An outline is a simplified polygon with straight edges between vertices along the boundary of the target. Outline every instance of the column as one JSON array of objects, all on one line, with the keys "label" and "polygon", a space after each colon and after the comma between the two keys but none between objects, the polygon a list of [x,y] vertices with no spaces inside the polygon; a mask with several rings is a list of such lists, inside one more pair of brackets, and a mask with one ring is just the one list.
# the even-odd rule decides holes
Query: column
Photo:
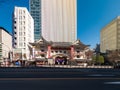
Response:
[{"label": "column", "polygon": [[32,57],[34,60],[35,56],[35,46],[33,46],[32,49]]},{"label": "column", "polygon": [[48,58],[51,58],[51,46],[49,44],[48,49]]},{"label": "column", "polygon": [[75,47],[71,46],[71,57],[72,61],[74,57],[74,48]]}]

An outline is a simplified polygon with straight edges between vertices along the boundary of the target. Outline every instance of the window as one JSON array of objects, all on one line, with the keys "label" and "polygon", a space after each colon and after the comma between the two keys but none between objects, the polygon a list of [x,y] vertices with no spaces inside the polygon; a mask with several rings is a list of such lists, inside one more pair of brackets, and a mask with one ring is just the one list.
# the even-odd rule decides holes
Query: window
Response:
[{"label": "window", "polygon": [[80,51],[77,51],[78,54]]},{"label": "window", "polygon": [[16,23],[16,21],[13,22]]},{"label": "window", "polygon": [[54,51],[57,53],[58,53],[58,51]]},{"label": "window", "polygon": [[24,47],[26,44],[27,43],[24,43]]},{"label": "window", "polygon": [[19,32],[19,35],[22,36],[22,32]]},{"label": "window", "polygon": [[41,52],[44,52],[44,50],[41,50]]},{"label": "window", "polygon": [[24,38],[24,42],[26,40],[25,36]]},{"label": "window", "polygon": [[66,51],[63,52],[66,53]]},{"label": "window", "polygon": [[45,57],[44,53],[43,55],[42,53],[41,57]]},{"label": "window", "polygon": [[52,53],[54,52],[52,51],[51,51]]},{"label": "window", "polygon": [[25,13],[25,10],[23,10],[23,13]]},{"label": "window", "polygon": [[77,58],[80,58],[79,54],[78,56],[77,54]]},{"label": "window", "polygon": [[23,32],[24,34],[25,36],[25,32]]},{"label": "window", "polygon": [[62,51],[59,52],[62,53]]}]

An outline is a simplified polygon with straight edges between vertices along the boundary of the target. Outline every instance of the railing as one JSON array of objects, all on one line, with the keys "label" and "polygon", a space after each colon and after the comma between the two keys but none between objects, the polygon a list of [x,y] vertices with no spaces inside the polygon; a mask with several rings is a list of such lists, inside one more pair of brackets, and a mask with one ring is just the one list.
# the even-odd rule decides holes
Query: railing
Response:
[{"label": "railing", "polygon": [[75,65],[40,65],[38,66],[47,67],[54,67],[67,68],[115,68],[112,66],[87,66]]}]

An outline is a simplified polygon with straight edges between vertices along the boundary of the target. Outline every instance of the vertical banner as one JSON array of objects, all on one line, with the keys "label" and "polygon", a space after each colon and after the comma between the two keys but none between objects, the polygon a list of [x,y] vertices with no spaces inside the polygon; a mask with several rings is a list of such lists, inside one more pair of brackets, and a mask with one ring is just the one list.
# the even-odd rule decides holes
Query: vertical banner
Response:
[{"label": "vertical banner", "polygon": [[75,47],[71,46],[71,59],[73,59],[74,53],[74,48]]},{"label": "vertical banner", "polygon": [[35,57],[35,46],[33,46],[32,48],[33,60]]},{"label": "vertical banner", "polygon": [[50,53],[51,55],[51,46],[48,46],[48,58],[52,57],[51,56]]}]

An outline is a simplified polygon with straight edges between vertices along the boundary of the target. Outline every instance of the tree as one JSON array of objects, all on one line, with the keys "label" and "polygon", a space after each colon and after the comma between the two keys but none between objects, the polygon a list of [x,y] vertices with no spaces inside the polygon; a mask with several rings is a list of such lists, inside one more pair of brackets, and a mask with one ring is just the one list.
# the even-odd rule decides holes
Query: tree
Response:
[{"label": "tree", "polygon": [[108,52],[107,57],[109,61],[109,62],[113,64],[118,62],[119,60],[120,62],[120,50],[112,50]]},{"label": "tree", "polygon": [[99,56],[98,62],[100,65],[104,63],[104,57],[100,55]]},{"label": "tree", "polygon": [[96,56],[95,54],[92,58],[92,63],[95,64],[99,64],[100,65],[104,63],[104,57],[102,55],[98,54]]}]

